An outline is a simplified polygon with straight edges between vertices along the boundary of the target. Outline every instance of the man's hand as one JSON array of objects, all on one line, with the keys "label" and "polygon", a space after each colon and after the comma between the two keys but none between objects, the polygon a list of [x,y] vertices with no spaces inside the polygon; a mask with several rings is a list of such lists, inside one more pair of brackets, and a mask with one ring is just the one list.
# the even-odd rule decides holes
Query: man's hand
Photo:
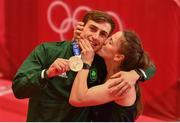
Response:
[{"label": "man's hand", "polygon": [[60,58],[57,58],[51,65],[49,68],[46,72],[46,73],[48,77],[49,78],[53,77],[65,72],[70,70],[68,60]]},{"label": "man's hand", "polygon": [[77,24],[75,28],[74,29],[74,37],[73,35],[74,38],[72,39],[77,39],[77,40],[81,38],[80,35],[83,30],[84,26],[84,22],[77,22]]},{"label": "man's hand", "polygon": [[110,93],[114,95],[115,96],[120,96],[127,92],[129,89],[135,85],[137,80],[138,80],[139,76],[136,72],[135,70],[132,70],[128,72],[121,71],[111,76],[110,79],[114,79],[115,80],[111,82],[108,87],[110,91]]}]

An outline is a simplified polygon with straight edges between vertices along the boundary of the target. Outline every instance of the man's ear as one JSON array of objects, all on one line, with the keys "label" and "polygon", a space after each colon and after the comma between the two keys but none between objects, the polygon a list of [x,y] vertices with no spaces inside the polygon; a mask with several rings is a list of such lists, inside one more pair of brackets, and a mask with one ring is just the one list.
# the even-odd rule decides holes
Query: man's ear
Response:
[{"label": "man's ear", "polygon": [[114,61],[120,62],[121,61],[126,57],[122,54],[115,54]]}]

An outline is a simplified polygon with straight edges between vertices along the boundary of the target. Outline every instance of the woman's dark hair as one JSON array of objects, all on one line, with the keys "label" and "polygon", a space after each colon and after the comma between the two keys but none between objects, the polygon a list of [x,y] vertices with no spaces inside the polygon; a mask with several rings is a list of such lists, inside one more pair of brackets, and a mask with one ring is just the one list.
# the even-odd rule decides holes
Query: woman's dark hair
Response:
[{"label": "woman's dark hair", "polygon": [[125,57],[121,65],[121,70],[129,71],[129,70],[141,68],[142,69],[146,69],[149,65],[150,67],[151,62],[149,57],[145,51],[143,49],[140,39],[136,33],[132,31],[128,30],[124,30],[123,33],[123,35],[121,39],[119,40],[123,40],[121,44],[120,51]]},{"label": "woman's dark hair", "polygon": [[104,12],[96,10],[91,10],[93,11],[86,12],[88,13],[84,16],[83,21],[85,24],[90,20],[92,20],[98,23],[105,22],[109,23],[111,25],[111,29],[110,33],[112,33],[115,27],[115,24],[111,16],[108,14]]},{"label": "woman's dark hair", "polygon": [[[120,51],[122,55],[123,53],[125,57],[120,67],[121,69],[122,70],[127,71],[140,68],[145,70],[147,67],[151,66],[152,62],[151,62],[149,57],[145,51],[143,49],[140,39],[136,33],[132,31],[128,30],[125,30],[124,29],[122,38],[119,40],[122,40],[120,47]],[[141,96],[141,91],[139,86],[138,83],[135,85],[136,91],[136,102],[137,110],[135,114],[134,115],[135,120],[142,112],[143,106],[142,107]]]}]

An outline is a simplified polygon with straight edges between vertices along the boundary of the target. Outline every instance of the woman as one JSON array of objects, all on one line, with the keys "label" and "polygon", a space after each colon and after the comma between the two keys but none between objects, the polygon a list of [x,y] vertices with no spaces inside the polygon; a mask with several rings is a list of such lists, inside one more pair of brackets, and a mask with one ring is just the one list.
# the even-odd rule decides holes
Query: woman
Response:
[{"label": "woman", "polygon": [[[88,74],[90,69],[83,69],[79,71],[74,81],[71,92],[69,100],[70,104],[74,106],[80,107],[100,105],[101,109],[95,119],[97,122],[99,116],[107,117],[107,121],[134,121],[136,116],[140,111],[138,108],[140,104],[140,94],[138,84],[134,85],[129,91],[120,96],[114,96],[108,92],[108,87],[112,81],[110,78],[111,76],[121,70],[128,71],[134,69],[141,68],[146,69],[150,64],[149,58],[143,50],[142,46],[138,37],[132,31],[124,30],[125,31],[120,31],[108,38],[102,47],[98,52],[98,53],[105,61],[106,66],[107,70],[107,75],[106,80],[103,84],[88,88],[87,81]],[[83,39],[82,38],[79,42],[82,52],[82,59],[85,64],[91,65],[94,57],[94,52],[89,42]],[[119,104],[121,107],[119,110]]]}]

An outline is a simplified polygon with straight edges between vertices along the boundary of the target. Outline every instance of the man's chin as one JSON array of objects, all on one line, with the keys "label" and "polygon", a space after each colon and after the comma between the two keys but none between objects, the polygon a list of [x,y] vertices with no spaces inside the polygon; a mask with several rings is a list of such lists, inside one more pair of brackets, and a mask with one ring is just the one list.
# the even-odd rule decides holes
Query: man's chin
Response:
[{"label": "man's chin", "polygon": [[97,48],[99,49],[96,49],[95,53],[99,55],[101,54],[101,48]]},{"label": "man's chin", "polygon": [[97,55],[103,58],[103,52],[102,54],[101,50],[98,50],[96,53]]},{"label": "man's chin", "polygon": [[97,47],[93,47],[95,53],[96,53],[101,49]]}]

